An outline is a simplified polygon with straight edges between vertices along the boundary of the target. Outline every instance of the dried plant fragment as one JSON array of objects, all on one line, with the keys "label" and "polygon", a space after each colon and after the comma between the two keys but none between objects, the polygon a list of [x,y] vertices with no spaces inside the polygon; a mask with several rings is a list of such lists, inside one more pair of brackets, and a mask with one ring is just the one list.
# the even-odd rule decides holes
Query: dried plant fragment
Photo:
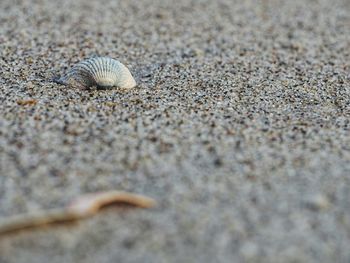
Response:
[{"label": "dried plant fragment", "polygon": [[51,210],[47,211],[18,215],[7,218],[0,219],[0,235],[18,230],[42,226],[44,225],[56,223],[63,223],[86,218],[94,215],[100,211],[105,206],[116,203],[123,203],[142,208],[151,208],[157,203],[151,198],[141,195],[134,194],[126,192],[114,191],[110,191],[108,192],[103,192],[84,195],[75,200],[65,208]]},{"label": "dried plant fragment", "polygon": [[72,202],[68,209],[75,212],[85,216],[90,215],[96,214],[99,210],[105,206],[115,203],[124,203],[135,206],[143,208],[150,208],[156,205],[153,199],[147,197],[126,192],[114,191],[109,192],[104,192],[89,194],[83,196]]}]

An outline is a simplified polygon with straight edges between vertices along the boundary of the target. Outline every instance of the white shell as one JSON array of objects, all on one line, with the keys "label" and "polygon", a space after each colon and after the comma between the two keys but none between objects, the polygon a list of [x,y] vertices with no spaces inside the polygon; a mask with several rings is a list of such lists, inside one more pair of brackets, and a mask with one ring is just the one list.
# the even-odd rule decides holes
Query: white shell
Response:
[{"label": "white shell", "polygon": [[96,86],[100,88],[108,88],[115,87],[128,89],[132,88],[136,86],[136,82],[132,76],[128,68],[118,61],[114,59],[106,57],[97,57],[84,60],[75,65],[67,74],[57,80],[57,82],[61,84],[68,85],[81,88],[87,88],[92,86]]}]

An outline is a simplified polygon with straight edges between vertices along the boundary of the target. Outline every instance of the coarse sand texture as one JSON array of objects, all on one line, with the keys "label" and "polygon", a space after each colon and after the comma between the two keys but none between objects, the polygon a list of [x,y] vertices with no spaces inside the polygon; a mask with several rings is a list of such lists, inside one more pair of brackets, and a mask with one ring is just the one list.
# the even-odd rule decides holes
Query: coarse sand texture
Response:
[{"label": "coarse sand texture", "polygon": [[[38,227],[0,236],[0,263],[105,263],[220,262],[293,263],[346,263],[350,260],[350,0],[297,0],[293,1],[265,0],[178,0],[106,1],[0,0],[0,219],[27,213],[39,213],[63,207],[84,194],[117,190],[144,195],[156,200],[158,206],[148,209],[111,206],[91,217],[73,223]],[[137,83],[134,89],[81,89],[58,84],[52,81],[55,77],[64,75],[77,63],[95,56],[115,58],[129,69]]]}]

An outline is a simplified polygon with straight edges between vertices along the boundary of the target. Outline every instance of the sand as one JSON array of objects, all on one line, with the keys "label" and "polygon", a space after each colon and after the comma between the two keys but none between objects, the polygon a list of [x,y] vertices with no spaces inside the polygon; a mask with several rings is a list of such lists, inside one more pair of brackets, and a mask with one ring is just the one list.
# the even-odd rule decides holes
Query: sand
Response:
[{"label": "sand", "polygon": [[[158,207],[151,209],[108,209],[91,218],[72,224],[31,229],[0,237],[0,263],[72,262],[76,263],[153,262],[350,262],[350,2],[345,0],[249,1],[210,0],[78,1],[1,0],[0,8],[0,218],[61,207],[84,193],[112,190],[128,191],[150,196],[158,201]],[[139,86],[132,90],[77,90],[51,82],[54,77],[64,74],[71,66],[85,58],[96,55],[116,58],[129,67]]]}]

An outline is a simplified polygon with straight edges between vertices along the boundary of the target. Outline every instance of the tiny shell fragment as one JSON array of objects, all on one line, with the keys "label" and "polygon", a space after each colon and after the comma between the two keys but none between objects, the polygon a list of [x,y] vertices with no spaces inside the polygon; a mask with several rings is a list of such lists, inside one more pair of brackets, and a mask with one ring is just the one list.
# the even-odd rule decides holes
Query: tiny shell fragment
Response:
[{"label": "tiny shell fragment", "polygon": [[26,100],[17,100],[17,104],[21,106],[30,105],[35,105],[37,104],[37,100],[33,99],[28,99]]}]

